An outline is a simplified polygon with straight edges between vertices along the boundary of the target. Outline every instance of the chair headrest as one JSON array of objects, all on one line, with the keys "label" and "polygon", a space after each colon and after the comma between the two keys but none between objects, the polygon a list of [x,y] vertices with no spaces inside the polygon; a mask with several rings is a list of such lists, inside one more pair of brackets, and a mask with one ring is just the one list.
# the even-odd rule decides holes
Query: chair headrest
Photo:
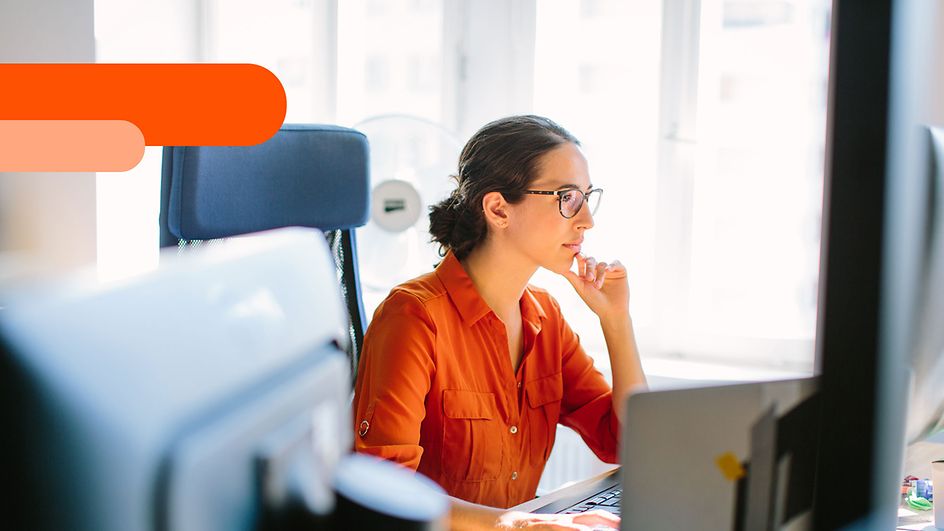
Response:
[{"label": "chair headrest", "polygon": [[288,226],[314,227],[324,231],[353,228],[365,224],[369,214],[369,151],[366,135],[352,129],[326,125],[284,125],[271,139],[259,145],[234,147],[216,146],[166,147],[163,180],[171,179],[167,207],[167,227],[176,238],[187,240],[209,240]]}]

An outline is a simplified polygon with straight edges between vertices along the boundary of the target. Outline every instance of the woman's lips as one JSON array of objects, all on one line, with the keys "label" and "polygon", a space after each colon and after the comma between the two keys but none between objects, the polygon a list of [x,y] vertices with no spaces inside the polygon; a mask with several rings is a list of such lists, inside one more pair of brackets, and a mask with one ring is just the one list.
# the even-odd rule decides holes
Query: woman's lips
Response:
[{"label": "woman's lips", "polygon": [[581,245],[579,243],[577,244],[564,244],[564,247],[568,247],[567,248],[572,250],[575,254],[579,253],[581,249]]}]

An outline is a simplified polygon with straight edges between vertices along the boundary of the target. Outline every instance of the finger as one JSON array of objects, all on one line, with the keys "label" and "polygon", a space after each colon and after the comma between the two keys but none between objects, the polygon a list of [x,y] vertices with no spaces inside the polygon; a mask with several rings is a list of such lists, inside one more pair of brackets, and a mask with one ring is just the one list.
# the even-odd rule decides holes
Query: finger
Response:
[{"label": "finger", "polygon": [[572,523],[570,518],[568,518],[563,515],[530,515],[530,517],[524,517],[500,520],[499,525],[517,529],[527,529],[535,531],[551,531],[574,530],[587,530],[586,526],[578,524]]},{"label": "finger", "polygon": [[573,520],[573,522],[584,525],[597,526],[601,525],[614,527],[618,529],[620,521],[619,517],[607,511],[597,509],[579,514]]},{"label": "finger", "polygon": [[598,288],[602,287],[604,277],[605,277],[608,266],[608,264],[604,262],[601,262],[597,264],[595,272],[596,284]]},{"label": "finger", "polygon": [[586,269],[584,277],[590,282],[594,282],[596,278],[595,271],[597,265],[597,261],[591,257],[586,257]]},{"label": "finger", "polygon": [[596,274],[598,275],[609,268],[609,264],[605,262],[598,262],[596,266]]},{"label": "finger", "polygon": [[539,524],[520,526],[524,528],[535,531],[586,531],[590,529],[585,526],[581,525],[562,524],[541,522],[543,523],[537,523]]},{"label": "finger", "polygon": [[502,528],[530,528],[534,529],[536,525],[548,520],[551,515],[546,515],[536,514],[519,511],[510,511],[501,515],[498,520],[498,526]]},{"label": "finger", "polygon": [[616,260],[609,264],[608,269],[608,276],[611,278],[621,278],[627,276],[627,271],[625,267],[622,263]]},{"label": "finger", "polygon": [[607,269],[605,268],[598,273],[596,283],[595,281],[595,286],[597,289],[601,289],[607,277]]},{"label": "finger", "polygon": [[576,254],[577,262],[577,272],[580,277],[584,276],[586,271],[586,256],[580,253]]}]

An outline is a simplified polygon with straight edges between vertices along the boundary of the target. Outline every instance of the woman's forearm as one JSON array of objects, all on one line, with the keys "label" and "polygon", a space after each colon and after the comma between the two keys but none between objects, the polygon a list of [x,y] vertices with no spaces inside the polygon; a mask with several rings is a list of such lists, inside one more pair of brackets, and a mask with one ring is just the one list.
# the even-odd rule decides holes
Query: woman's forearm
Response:
[{"label": "woman's forearm", "polygon": [[627,313],[619,315],[609,315],[600,320],[611,364],[613,389],[613,406],[621,423],[624,419],[624,411],[626,398],[631,391],[646,388],[647,384],[642,368],[633,328],[631,316]]},{"label": "woman's forearm", "polygon": [[474,503],[450,496],[451,505],[449,529],[452,531],[474,531],[493,530],[498,528],[498,520],[505,511],[500,509]]}]

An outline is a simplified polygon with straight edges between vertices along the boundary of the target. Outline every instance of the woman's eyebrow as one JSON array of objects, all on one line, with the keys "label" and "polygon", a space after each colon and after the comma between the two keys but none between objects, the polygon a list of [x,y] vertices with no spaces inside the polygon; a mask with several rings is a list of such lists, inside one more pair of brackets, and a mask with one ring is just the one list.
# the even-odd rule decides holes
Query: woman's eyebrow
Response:
[{"label": "woman's eyebrow", "polygon": [[[571,189],[578,189],[579,191],[579,186],[574,184],[564,184],[562,185],[557,187],[556,190]],[[587,188],[588,192],[593,189],[593,185],[589,184]]]}]

